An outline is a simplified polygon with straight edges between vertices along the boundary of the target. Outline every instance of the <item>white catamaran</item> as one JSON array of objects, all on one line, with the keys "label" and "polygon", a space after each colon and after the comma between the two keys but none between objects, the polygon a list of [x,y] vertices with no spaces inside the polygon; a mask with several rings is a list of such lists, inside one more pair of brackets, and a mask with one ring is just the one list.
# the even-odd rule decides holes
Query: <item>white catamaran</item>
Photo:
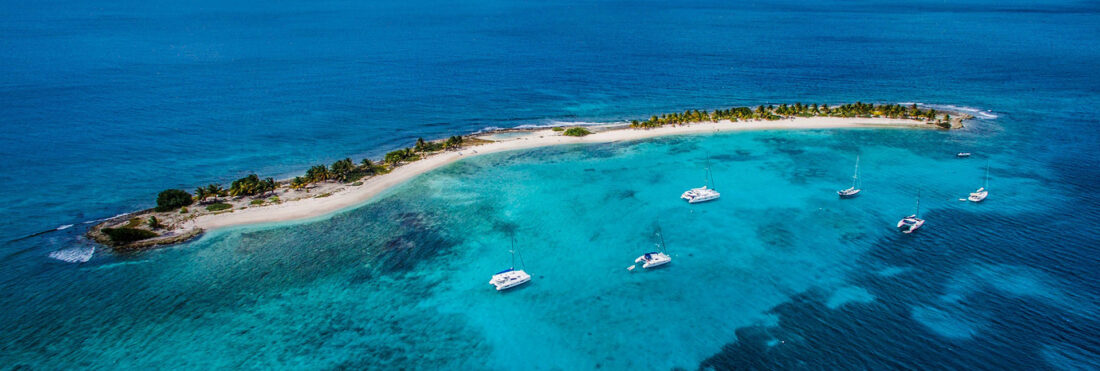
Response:
[{"label": "white catamaran", "polygon": [[515,258],[516,254],[515,249],[515,240],[513,235],[512,242],[512,248],[510,251],[512,255],[512,264],[511,268],[499,272],[493,275],[489,283],[495,287],[497,291],[503,291],[520,285],[530,281],[531,279],[530,275],[523,270],[515,270]]},{"label": "white catamaran", "polygon": [[984,186],[969,194],[968,200],[972,202],[980,202],[984,200],[988,196],[988,192],[986,188],[988,187],[989,169],[989,164],[987,163],[986,171],[985,176]]},{"label": "white catamaran", "polygon": [[706,170],[706,183],[703,187],[690,189],[682,194],[681,198],[692,204],[704,202],[720,198],[720,193],[713,189],[713,177],[709,165],[709,158],[708,156]]},{"label": "white catamaran", "polygon": [[857,196],[861,190],[860,188],[859,175],[859,156],[857,156],[853,178],[853,182],[851,187],[847,189],[836,191],[840,198],[852,198]]},{"label": "white catamaran", "polygon": [[671,257],[667,254],[667,250],[660,229],[655,233],[660,239],[660,244],[657,245],[659,251],[648,252],[634,260],[636,264],[626,268],[632,272],[635,268],[637,263],[641,263],[643,268],[646,269],[652,268],[664,265],[671,262]]},{"label": "white catamaran", "polygon": [[904,233],[911,233],[916,230],[920,228],[925,222],[925,220],[919,218],[919,206],[920,192],[918,191],[917,199],[916,204],[916,212],[912,215],[902,218],[897,224],[897,228]]}]

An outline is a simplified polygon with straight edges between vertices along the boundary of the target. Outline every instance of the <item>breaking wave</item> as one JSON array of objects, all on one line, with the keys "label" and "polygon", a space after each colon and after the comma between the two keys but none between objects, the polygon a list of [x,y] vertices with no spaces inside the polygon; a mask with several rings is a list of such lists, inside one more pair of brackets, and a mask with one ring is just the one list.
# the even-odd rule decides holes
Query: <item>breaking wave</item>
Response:
[{"label": "breaking wave", "polygon": [[917,102],[902,102],[901,105],[906,105],[917,104],[918,106],[927,107],[940,110],[952,111],[965,113],[973,116],[978,119],[987,120],[997,119],[999,116],[990,110],[984,110],[979,108],[944,104],[928,104]]},{"label": "breaking wave", "polygon": [[77,247],[55,251],[47,255],[51,258],[62,261],[72,263],[81,263],[88,262],[94,254],[95,250],[94,246],[92,247]]}]

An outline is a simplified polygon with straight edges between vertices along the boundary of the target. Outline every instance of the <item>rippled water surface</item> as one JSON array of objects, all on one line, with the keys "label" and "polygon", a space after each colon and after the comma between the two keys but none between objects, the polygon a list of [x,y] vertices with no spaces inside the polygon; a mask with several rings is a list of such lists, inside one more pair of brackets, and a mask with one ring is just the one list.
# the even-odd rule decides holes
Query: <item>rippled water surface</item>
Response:
[{"label": "rippled water surface", "polygon": [[[10,190],[0,194],[0,290],[0,364],[39,369],[128,368],[697,369],[1100,369],[1098,253],[1098,133],[1099,10],[1087,3],[917,3],[754,4],[480,3],[476,5],[332,2],[260,5],[125,3],[87,5],[61,1],[0,11],[0,68],[0,179]],[[320,220],[219,230],[179,246],[123,256],[81,239],[90,221],[149,206],[160,188],[230,180],[249,171],[282,176],[349,155],[376,156],[421,136],[432,138],[495,127],[571,122],[614,122],[664,111],[798,100],[805,102],[883,101],[955,105],[978,116],[961,131],[870,129],[753,132],[671,137],[636,142],[555,147],[469,158],[412,180],[370,203]],[[508,267],[511,235],[533,282],[500,294],[486,283],[492,273]],[[656,271],[626,271],[636,256],[653,249],[659,227],[674,261]],[[709,163],[721,200],[690,206],[677,198],[682,191],[701,185]],[[864,192],[854,200],[837,200],[834,191],[848,186],[855,156],[860,156]],[[910,236],[894,231],[896,220],[913,212],[918,191],[925,227]],[[958,201],[981,183],[988,163],[990,198],[980,204]]]}]

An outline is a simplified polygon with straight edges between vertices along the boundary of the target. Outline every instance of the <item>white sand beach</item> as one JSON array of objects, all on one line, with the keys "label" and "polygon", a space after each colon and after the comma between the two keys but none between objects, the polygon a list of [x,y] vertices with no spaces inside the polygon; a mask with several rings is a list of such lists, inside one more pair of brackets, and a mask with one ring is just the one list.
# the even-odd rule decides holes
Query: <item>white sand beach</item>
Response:
[{"label": "white sand beach", "polygon": [[585,143],[605,143],[636,140],[673,135],[696,134],[756,130],[795,130],[849,128],[936,128],[926,122],[906,119],[865,118],[809,117],[769,121],[722,121],[715,123],[702,123],[646,129],[618,128],[599,132],[582,137],[569,137],[549,129],[532,131],[528,134],[505,140],[467,147],[459,151],[445,151],[399,167],[389,173],[364,180],[361,186],[347,186],[324,198],[306,198],[274,205],[236,210],[230,213],[203,215],[180,226],[186,229],[197,227],[208,231],[225,227],[313,218],[361,205],[388,189],[429,171],[462,159],[485,154],[557,145]]}]

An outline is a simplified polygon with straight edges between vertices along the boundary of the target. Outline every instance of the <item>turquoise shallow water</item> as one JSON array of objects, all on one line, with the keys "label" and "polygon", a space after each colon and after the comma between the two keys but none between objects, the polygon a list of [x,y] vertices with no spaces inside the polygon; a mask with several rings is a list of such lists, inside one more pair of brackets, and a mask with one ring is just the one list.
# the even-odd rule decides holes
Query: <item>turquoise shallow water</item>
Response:
[{"label": "turquoise shallow water", "polygon": [[[133,256],[99,258],[76,269],[61,267],[72,283],[45,296],[31,291],[8,293],[30,302],[13,316],[31,336],[6,340],[12,356],[40,367],[207,367],[506,368],[519,363],[552,369],[693,367],[744,364],[736,346],[758,345],[778,352],[823,341],[787,327],[794,316],[776,310],[815,296],[822,313],[833,316],[854,308],[901,305],[904,316],[895,320],[912,342],[978,343],[982,337],[1001,336],[997,323],[1006,318],[972,302],[989,294],[1055,308],[1066,321],[1091,321],[1099,298],[1084,284],[995,256],[1001,239],[1045,240],[1029,230],[1005,231],[1011,220],[1073,208],[1070,195],[1043,189],[1041,179],[1053,174],[1021,174],[1002,165],[1015,152],[975,140],[978,134],[915,130],[853,129],[824,131],[759,132],[673,137],[637,142],[557,147],[483,156],[458,162],[405,184],[370,204],[318,221],[217,231],[193,243]],[[531,284],[500,294],[486,284],[491,274],[510,265],[508,237],[514,233]],[[635,257],[653,248],[656,226],[662,228],[674,261],[667,268],[631,273],[625,269]],[[701,185],[707,153],[722,199],[692,206],[677,198],[684,189]],[[862,156],[864,193],[854,200],[838,200],[833,192],[848,183],[854,155]],[[927,225],[914,235],[901,235],[892,228],[897,219],[912,212],[918,188]],[[987,159],[992,164],[989,199],[981,205],[956,200],[981,183]],[[845,366],[919,365],[918,361],[895,359],[864,354]],[[876,338],[881,330],[835,322],[850,337]],[[1096,361],[1055,341],[1043,352]],[[931,270],[924,260],[945,258],[962,267]],[[1007,365],[1042,364],[1037,354],[1001,363]],[[959,160],[952,154],[965,146],[979,155]],[[979,345],[970,357],[997,350]],[[814,321],[798,321],[796,328],[814,328]],[[992,120],[974,123],[976,128],[997,126]],[[942,282],[929,284],[924,277],[943,275]],[[907,297],[884,302],[883,294]]]}]

